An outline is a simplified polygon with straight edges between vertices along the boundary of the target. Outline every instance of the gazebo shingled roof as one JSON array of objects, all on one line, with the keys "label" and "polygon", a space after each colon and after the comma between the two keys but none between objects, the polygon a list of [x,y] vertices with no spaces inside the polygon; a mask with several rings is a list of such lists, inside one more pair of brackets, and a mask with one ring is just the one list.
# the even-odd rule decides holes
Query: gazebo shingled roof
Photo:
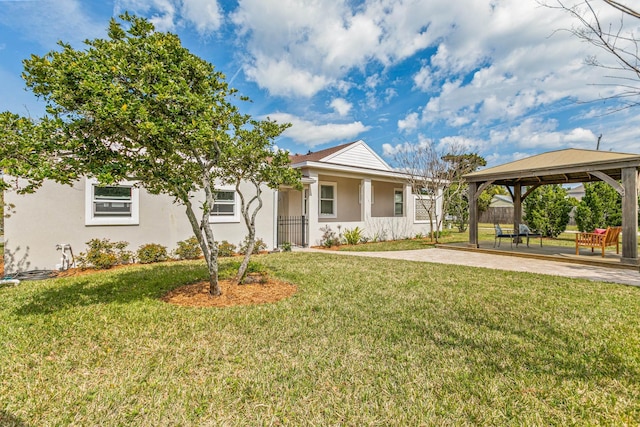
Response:
[{"label": "gazebo shingled roof", "polygon": [[519,183],[524,186],[539,184],[557,184],[594,181],[600,179],[589,173],[596,171],[601,171],[615,180],[621,180],[621,170],[626,167],[640,167],[640,155],[634,154],[577,149],[566,149],[544,153],[465,175],[465,179],[469,182],[478,182],[492,180],[493,184],[510,186]]}]

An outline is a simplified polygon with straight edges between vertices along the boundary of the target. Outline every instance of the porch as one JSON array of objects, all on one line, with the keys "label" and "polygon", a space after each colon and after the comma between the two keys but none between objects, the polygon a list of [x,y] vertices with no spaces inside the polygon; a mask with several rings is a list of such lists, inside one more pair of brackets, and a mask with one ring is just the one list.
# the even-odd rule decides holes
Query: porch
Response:
[{"label": "porch", "polygon": [[[394,240],[429,233],[430,225],[423,206],[424,202],[417,202],[410,185],[393,176],[389,177],[365,176],[345,173],[319,174],[311,171],[302,179],[303,189],[283,188],[278,190],[277,211],[277,245],[289,243],[294,246],[303,247],[319,245],[327,228],[337,234],[357,227],[363,230],[363,235],[370,240]],[[437,214],[441,214],[440,203]]]}]

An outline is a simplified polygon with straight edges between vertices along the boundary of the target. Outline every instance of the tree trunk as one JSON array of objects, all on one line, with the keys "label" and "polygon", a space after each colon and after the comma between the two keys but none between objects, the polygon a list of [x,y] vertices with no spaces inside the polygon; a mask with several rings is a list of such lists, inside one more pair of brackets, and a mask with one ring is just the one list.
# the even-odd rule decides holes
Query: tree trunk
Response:
[{"label": "tree trunk", "polygon": [[[240,190],[240,182],[236,181],[236,190],[239,195],[241,202],[241,208],[243,216],[248,232],[248,236],[247,249],[243,260],[234,280],[234,284],[241,284],[246,275],[251,256],[255,247],[255,242],[256,232],[255,221],[257,213],[262,207],[263,203],[261,197],[261,193],[260,184],[253,180],[251,180],[256,190],[256,195],[246,204],[244,195]],[[255,202],[259,203],[250,214],[251,206]]]},{"label": "tree trunk", "polygon": [[241,284],[245,277],[248,267],[252,253],[255,247],[255,235],[249,237],[249,239],[246,252],[244,256],[243,260],[234,280],[234,284]]},{"label": "tree trunk", "polygon": [[[204,211],[202,224],[199,224],[191,203],[187,196],[182,200],[185,204],[186,212],[187,216],[192,227],[192,230],[198,241],[203,252],[204,257],[207,264],[209,275],[209,291],[212,296],[220,296],[221,292],[218,281],[218,264],[217,259],[218,253],[218,249],[213,239],[213,234],[208,223],[208,214]],[[203,234],[203,229],[205,230]]]}]

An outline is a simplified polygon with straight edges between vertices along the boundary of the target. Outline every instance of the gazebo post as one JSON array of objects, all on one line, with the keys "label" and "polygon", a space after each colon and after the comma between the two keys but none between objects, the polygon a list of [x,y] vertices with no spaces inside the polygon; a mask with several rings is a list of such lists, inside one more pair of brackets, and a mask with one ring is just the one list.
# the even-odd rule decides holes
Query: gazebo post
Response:
[{"label": "gazebo post", "polygon": [[621,262],[631,264],[638,264],[637,240],[638,220],[638,172],[636,168],[622,168],[622,185],[624,189],[624,194],[622,198],[622,253]]},{"label": "gazebo post", "polygon": [[479,247],[478,240],[478,206],[477,202],[478,192],[478,182],[469,182],[468,193],[469,215],[469,247],[477,248]]},{"label": "gazebo post", "polygon": [[[513,229],[513,234],[519,234],[519,225],[521,224],[522,216],[522,186],[519,182],[514,185],[514,191],[513,198],[514,206]],[[514,237],[518,243],[521,241],[519,236]]]}]

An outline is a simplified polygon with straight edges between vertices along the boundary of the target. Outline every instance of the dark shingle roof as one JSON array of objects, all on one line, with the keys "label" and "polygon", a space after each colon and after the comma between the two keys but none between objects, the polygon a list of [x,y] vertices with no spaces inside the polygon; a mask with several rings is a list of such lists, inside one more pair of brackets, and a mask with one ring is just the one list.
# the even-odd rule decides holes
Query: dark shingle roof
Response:
[{"label": "dark shingle roof", "polygon": [[347,147],[354,144],[359,141],[355,141],[353,142],[347,143],[315,152],[310,152],[304,155],[298,154],[290,155],[290,160],[292,164],[294,164],[312,161],[318,161]]}]

